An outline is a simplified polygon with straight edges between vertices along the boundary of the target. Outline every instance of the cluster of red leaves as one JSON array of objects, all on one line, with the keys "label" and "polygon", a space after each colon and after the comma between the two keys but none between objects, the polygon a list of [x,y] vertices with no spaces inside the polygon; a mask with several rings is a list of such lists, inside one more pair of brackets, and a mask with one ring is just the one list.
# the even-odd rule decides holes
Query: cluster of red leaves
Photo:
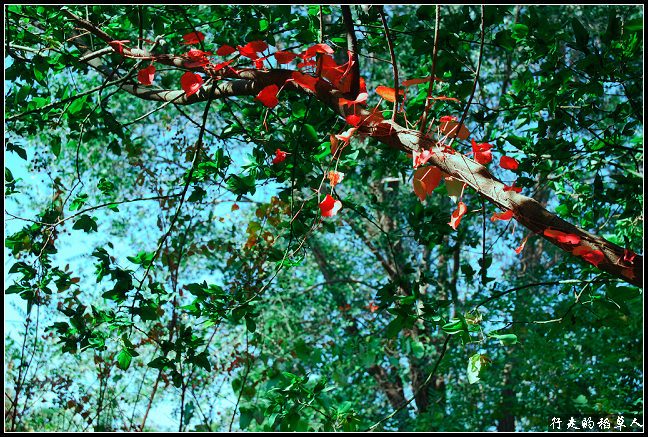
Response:
[{"label": "cluster of red leaves", "polygon": [[578,256],[598,267],[598,264],[605,259],[604,253],[599,250],[594,250],[590,247],[581,243],[581,237],[575,234],[567,233],[549,228],[542,231],[545,236],[555,240],[560,243],[575,246],[570,250],[573,255]]}]

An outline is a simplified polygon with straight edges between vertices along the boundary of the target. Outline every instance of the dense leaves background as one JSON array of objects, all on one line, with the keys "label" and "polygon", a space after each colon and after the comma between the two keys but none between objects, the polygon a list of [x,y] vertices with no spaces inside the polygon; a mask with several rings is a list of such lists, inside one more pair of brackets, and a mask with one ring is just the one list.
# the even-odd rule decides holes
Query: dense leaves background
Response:
[{"label": "dense leaves background", "polygon": [[[5,323],[5,429],[65,431],[98,430],[399,430],[404,431],[551,430],[552,418],[602,419],[632,418],[643,412],[642,331],[642,291],[532,236],[519,255],[514,251],[528,234],[512,222],[488,221],[498,209],[467,189],[462,199],[468,211],[455,231],[448,224],[455,205],[444,182],[421,203],[412,189],[412,159],[372,138],[351,140],[337,161],[331,161],[331,136],[350,127],[319,100],[284,90],[271,110],[250,94],[187,105],[142,100],[116,86],[138,83],[138,72],[151,63],[127,58],[110,48],[97,56],[112,75],[83,63],[76,39],[85,39],[96,52],[109,46],[70,21],[67,10],[134,48],[160,37],[159,53],[185,54],[191,46],[214,53],[220,48],[262,40],[277,50],[299,53],[322,41],[334,49],[337,63],[348,62],[346,30],[340,7],[299,6],[11,6],[5,8],[5,268],[5,294],[25,323]],[[376,87],[394,85],[388,40],[392,42],[400,80],[429,77],[437,47],[435,95],[459,99],[436,101],[430,117],[460,116],[471,100],[465,123],[476,142],[493,144],[491,171],[574,224],[643,255],[643,8],[630,6],[484,6],[442,6],[435,42],[435,6],[386,6],[387,39],[379,8],[352,7],[362,77],[366,80],[370,107],[379,103]],[[415,123],[423,113],[428,87],[424,84],[411,87],[400,123]],[[183,69],[156,64],[151,89],[182,90]],[[321,221],[319,204],[330,193],[344,205],[335,216]],[[514,171],[495,165],[504,154],[521,163]],[[345,176],[333,190],[325,176],[334,168]],[[190,46],[183,37],[198,30],[206,38]],[[463,153],[472,151],[470,140],[457,140],[454,147]],[[384,101],[380,107],[389,118],[392,104]],[[255,68],[241,57],[233,65]]]}]

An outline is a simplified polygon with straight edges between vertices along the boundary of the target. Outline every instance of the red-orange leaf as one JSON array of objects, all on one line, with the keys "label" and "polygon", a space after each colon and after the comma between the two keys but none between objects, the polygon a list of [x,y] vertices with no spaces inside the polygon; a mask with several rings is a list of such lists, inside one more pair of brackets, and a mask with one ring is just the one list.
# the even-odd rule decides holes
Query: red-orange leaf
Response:
[{"label": "red-orange leaf", "polygon": [[411,79],[403,81],[402,84],[403,86],[408,87],[413,85],[418,84],[426,83],[430,81],[430,78],[425,78],[423,79]]},{"label": "red-orange leaf", "polygon": [[335,135],[336,138],[340,140],[344,141],[348,143],[353,136],[357,130],[356,126],[355,128],[350,128],[350,129],[341,134]]},{"label": "red-orange leaf", "polygon": [[330,182],[331,187],[335,187],[338,183],[342,181],[344,177],[344,173],[339,172],[332,170],[330,170],[327,176]]},{"label": "red-orange leaf", "polygon": [[413,177],[414,191],[418,198],[423,201],[428,194],[429,196],[438,185],[442,177],[442,171],[436,167],[429,166],[427,167],[421,167],[416,170]]},{"label": "red-orange leaf", "polygon": [[515,250],[518,255],[523,249],[528,239],[531,234],[528,234],[523,240],[520,246],[516,249]]},{"label": "red-orange leaf", "polygon": [[439,130],[443,133],[447,135],[456,135],[457,138],[462,139],[466,139],[470,136],[470,132],[463,124],[459,125],[456,117],[444,116],[439,119],[440,123]]},{"label": "red-orange leaf", "polygon": [[273,84],[266,87],[261,90],[261,91],[255,99],[262,102],[265,106],[270,107],[275,107],[278,103],[277,94],[279,90],[278,86]]},{"label": "red-orange leaf", "polygon": [[493,221],[497,220],[501,220],[506,221],[511,219],[513,215],[513,210],[509,210],[504,212],[498,213],[494,213],[490,220]]},{"label": "red-orange leaf", "polygon": [[592,251],[593,250],[589,247],[584,245],[580,245],[576,247],[575,247],[572,252],[575,256],[581,256]]},{"label": "red-orange leaf", "polygon": [[604,260],[604,255],[602,251],[598,250],[593,250],[582,255],[582,258],[591,263],[598,268],[598,264]]},{"label": "red-orange leaf", "polygon": [[354,105],[359,103],[363,103],[367,100],[368,96],[368,93],[364,92],[360,92],[362,93],[359,93],[356,99],[352,101],[345,98],[340,98],[339,100],[339,104],[342,105]]},{"label": "red-orange leaf", "polygon": [[466,205],[463,202],[459,201],[457,209],[453,212],[449,224],[452,228],[456,230],[459,223],[463,215],[466,213],[467,209]]},{"label": "red-orange leaf", "polygon": [[185,72],[181,77],[181,85],[187,96],[189,96],[195,93],[199,90],[203,83],[202,77],[198,75],[191,72]]},{"label": "red-orange leaf", "polygon": [[[395,92],[394,88],[383,86],[378,86],[376,89],[376,93],[386,100],[391,101],[389,102],[394,102],[396,98],[395,96]],[[399,89],[399,95],[403,95],[404,91]]]},{"label": "red-orange leaf", "polygon": [[332,134],[330,136],[331,150],[331,154],[334,155],[336,154],[338,147],[338,137]]}]

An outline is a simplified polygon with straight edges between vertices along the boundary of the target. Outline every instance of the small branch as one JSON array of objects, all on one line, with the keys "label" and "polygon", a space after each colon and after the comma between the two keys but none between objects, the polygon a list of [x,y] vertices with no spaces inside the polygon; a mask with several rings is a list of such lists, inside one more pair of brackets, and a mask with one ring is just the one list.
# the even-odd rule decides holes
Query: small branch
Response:
[{"label": "small branch", "polygon": [[[382,22],[390,54],[392,67],[393,67],[394,85],[395,97],[393,105],[392,118],[391,117],[392,123],[395,119],[395,117],[398,110],[399,98],[399,81],[398,68],[393,46],[388,25],[384,14],[383,7],[379,5],[378,9]],[[436,40],[435,42],[435,48],[436,46]]]},{"label": "small branch", "polygon": [[348,5],[341,6],[344,25],[346,30],[347,44],[348,51],[351,52],[353,64],[351,68],[351,84],[350,93],[355,99],[360,91],[360,71],[358,57],[358,50],[353,21],[350,8]]},{"label": "small branch", "polygon": [[432,66],[428,91],[425,103],[424,112],[420,128],[420,132],[423,133],[426,125],[430,107],[430,100],[434,86],[435,80],[435,73],[437,56],[438,48],[438,34],[440,19],[440,8],[437,4],[436,9],[436,17],[435,22],[434,41]]},{"label": "small branch", "polygon": [[457,126],[456,131],[449,144],[448,147],[451,147],[465,120],[476,89],[478,79],[483,56],[484,42],[485,31],[484,30],[484,7],[482,4],[481,9],[481,24],[480,28],[481,38],[480,50],[477,69],[476,69],[474,81],[472,90],[467,104],[460,120]]}]

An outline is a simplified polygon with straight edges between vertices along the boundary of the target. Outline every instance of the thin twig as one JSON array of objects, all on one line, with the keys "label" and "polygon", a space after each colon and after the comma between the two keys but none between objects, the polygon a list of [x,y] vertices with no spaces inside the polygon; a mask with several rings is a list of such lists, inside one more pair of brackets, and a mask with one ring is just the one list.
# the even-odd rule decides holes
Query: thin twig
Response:
[{"label": "thin twig", "polygon": [[[396,114],[398,110],[399,98],[398,100],[399,92],[399,81],[398,68],[391,37],[388,25],[384,13],[383,8],[381,5],[378,9],[385,32],[385,36],[387,41],[391,59],[391,63],[393,68],[394,86],[395,96],[393,104],[392,116],[391,121],[394,122]],[[436,40],[435,45],[436,47]]]},{"label": "thin twig", "polygon": [[433,55],[431,72],[427,95],[425,103],[424,112],[420,128],[420,132],[423,133],[426,125],[430,107],[430,100],[434,86],[435,80],[435,73],[437,56],[438,48],[438,34],[440,19],[440,8],[438,4],[436,7],[436,16],[435,23],[434,40]]},{"label": "thin twig", "polygon": [[479,57],[472,90],[467,104],[460,120],[457,126],[453,136],[448,146],[451,147],[458,134],[465,119],[469,110],[476,88],[483,56],[484,42],[484,38],[485,34],[484,29],[484,7],[482,4],[481,9],[481,27],[480,25],[481,40]]}]

